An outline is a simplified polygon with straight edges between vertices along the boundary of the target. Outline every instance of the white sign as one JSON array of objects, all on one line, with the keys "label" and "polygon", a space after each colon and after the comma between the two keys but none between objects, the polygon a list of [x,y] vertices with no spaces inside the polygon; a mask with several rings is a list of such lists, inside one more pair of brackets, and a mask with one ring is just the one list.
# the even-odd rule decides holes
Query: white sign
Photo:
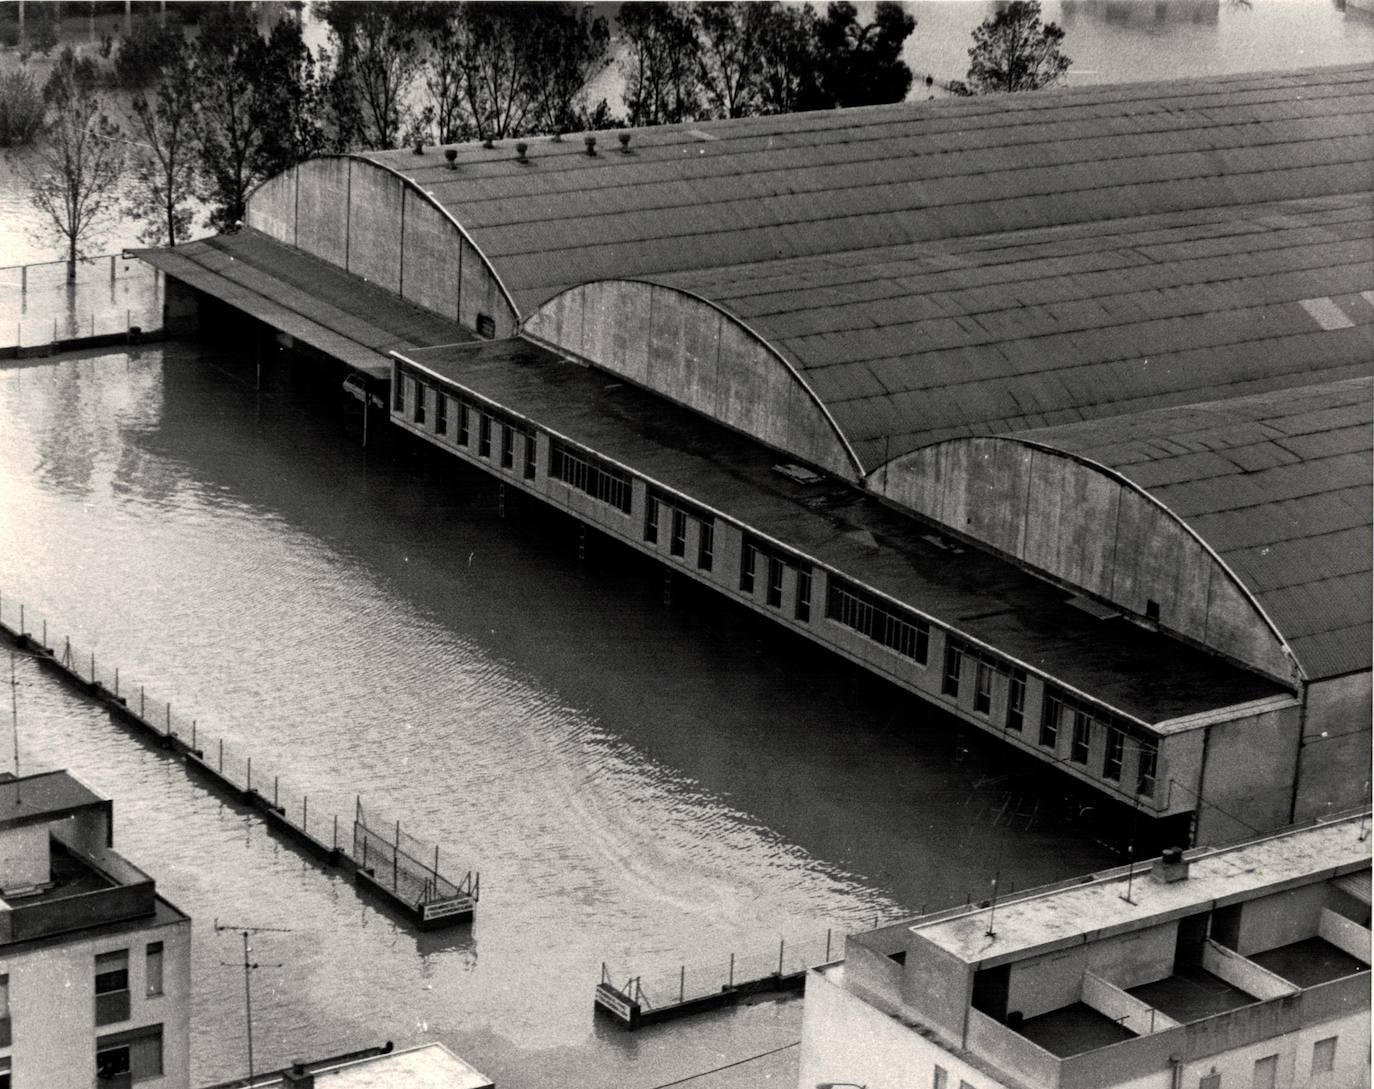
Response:
[{"label": "white sign", "polygon": [[633,1006],[617,992],[604,985],[599,985],[596,990],[595,1001],[627,1022],[633,1019],[634,1012]]},{"label": "white sign", "polygon": [[468,896],[459,896],[442,900],[429,902],[422,904],[422,919],[426,921],[474,911],[474,901]]}]

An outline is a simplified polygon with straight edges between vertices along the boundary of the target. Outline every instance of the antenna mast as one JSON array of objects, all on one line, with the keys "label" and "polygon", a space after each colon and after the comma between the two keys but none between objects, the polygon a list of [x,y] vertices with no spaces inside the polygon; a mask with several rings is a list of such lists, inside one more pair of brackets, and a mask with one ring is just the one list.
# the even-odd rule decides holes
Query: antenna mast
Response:
[{"label": "antenna mast", "polygon": [[[264,964],[250,960],[250,935],[261,933],[290,933],[289,928],[281,928],[223,924],[216,918],[213,929],[217,932],[232,931],[241,933],[243,949],[242,969],[244,974],[245,1012],[248,1072],[247,1089],[251,1089],[255,1078],[252,1015],[252,997],[251,984],[252,972],[257,969],[271,967],[279,968],[285,966],[281,963]],[[228,962],[221,962],[222,967],[238,967],[238,965]]]}]

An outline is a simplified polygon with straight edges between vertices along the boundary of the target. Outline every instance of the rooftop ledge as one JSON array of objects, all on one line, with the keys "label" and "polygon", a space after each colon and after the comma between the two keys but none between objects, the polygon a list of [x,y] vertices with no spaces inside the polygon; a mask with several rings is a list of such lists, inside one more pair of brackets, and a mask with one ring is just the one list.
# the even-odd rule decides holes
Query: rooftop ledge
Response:
[{"label": "rooftop ledge", "polygon": [[153,914],[156,910],[155,882],[152,878],[113,851],[107,849],[97,858],[78,851],[54,838],[52,842],[54,881],[30,895],[10,894],[0,902],[0,946]]}]

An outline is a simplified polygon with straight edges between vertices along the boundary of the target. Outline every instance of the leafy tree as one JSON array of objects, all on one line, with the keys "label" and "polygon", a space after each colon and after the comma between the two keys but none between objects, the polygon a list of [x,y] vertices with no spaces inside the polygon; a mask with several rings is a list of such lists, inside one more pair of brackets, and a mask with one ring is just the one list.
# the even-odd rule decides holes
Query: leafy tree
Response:
[{"label": "leafy tree", "polygon": [[626,79],[625,98],[631,126],[674,123],[695,118],[700,110],[697,81],[700,52],[700,43],[691,9],[680,3],[630,2],[621,5],[617,23],[627,44],[627,54],[621,65]]},{"label": "leafy tree", "polygon": [[479,138],[502,138],[524,133],[533,106],[529,68],[530,43],[526,21],[538,18],[533,9],[526,15],[516,4],[483,3],[465,5],[466,43],[462,79],[463,97],[470,122]]},{"label": "leafy tree", "polygon": [[397,147],[413,121],[406,101],[423,62],[421,31],[426,20],[425,9],[420,5],[371,1],[348,2],[332,1],[321,10],[336,46],[329,99],[335,111],[337,128],[351,142],[356,139],[372,149]]},{"label": "leafy tree", "polygon": [[873,22],[864,24],[859,23],[857,9],[847,0],[837,0],[828,5],[825,16],[816,24],[817,72],[816,93],[810,101],[803,99],[803,107],[848,107],[901,101],[907,95],[913,74],[901,58],[902,47],[915,28],[916,20],[897,3],[882,0],[875,6]]},{"label": "leafy tree", "polygon": [[21,69],[0,77],[0,147],[15,147],[29,143],[40,131],[44,122],[45,110],[43,98],[32,78],[25,70]]},{"label": "leafy tree", "polygon": [[813,8],[807,4],[802,6],[786,5],[777,7],[772,10],[759,41],[758,62],[760,70],[758,82],[758,112],[764,114],[779,114],[804,109],[816,85],[818,63],[816,41],[817,17]]},{"label": "leafy tree", "polygon": [[1013,0],[974,31],[974,45],[969,51],[971,62],[965,87],[950,85],[954,93],[984,93],[1035,90],[1051,85],[1060,79],[1070,66],[1071,60],[1059,51],[1065,32],[1054,23],[1042,23],[1039,0]]},{"label": "leafy tree", "polygon": [[123,161],[123,139],[118,125],[106,115],[105,104],[96,90],[100,75],[91,60],[77,60],[70,47],[64,49],[45,86],[44,98],[54,114],[47,126],[47,142],[22,167],[34,204],[48,217],[57,233],[67,240],[69,280],[74,280],[82,241],[103,226],[117,205],[117,188]]},{"label": "leafy tree", "polygon": [[464,75],[467,63],[468,43],[468,25],[463,7],[455,4],[436,3],[426,6],[425,35],[429,48],[425,71],[425,85],[430,98],[430,105],[426,107],[426,116],[430,124],[437,127],[436,138],[442,144],[460,142],[471,138],[473,132],[466,108]]},{"label": "leafy tree", "polygon": [[324,97],[314,57],[303,39],[300,25],[295,19],[281,19],[274,25],[266,41],[262,82],[256,90],[256,108],[261,116],[263,134],[255,165],[262,177],[269,177],[324,152],[327,140],[320,121],[324,110]]},{"label": "leafy tree", "polygon": [[529,46],[527,66],[529,93],[532,100],[532,132],[557,133],[592,127],[587,122],[594,119],[582,104],[582,98],[589,81],[608,64],[609,26],[604,18],[595,17],[587,7],[579,9],[568,3],[524,5],[528,26]]},{"label": "leafy tree", "polygon": [[159,60],[158,83],[150,98],[141,92],[134,95],[131,104],[135,133],[142,148],[134,163],[138,186],[131,199],[129,210],[147,222],[141,236],[145,243],[175,245],[190,231],[193,215],[189,205],[196,186],[195,121],[197,83],[188,45],[179,34],[167,43],[167,51]]},{"label": "leafy tree", "polygon": [[764,44],[777,27],[780,5],[773,0],[745,3],[706,0],[695,4],[694,11],[700,40],[699,81],[714,117],[736,117],[757,114],[761,109],[766,69],[761,62]]},{"label": "leafy tree", "polygon": [[262,149],[265,138],[266,113],[260,91],[265,85],[266,45],[248,14],[242,8],[216,7],[206,18],[196,44],[194,60],[199,102],[196,131],[204,198],[211,204],[210,224],[219,231],[234,230],[244,217],[248,195],[262,178]]},{"label": "leafy tree", "polygon": [[114,70],[115,79],[119,86],[130,90],[144,88],[156,81],[163,65],[184,42],[184,37],[179,30],[164,27],[154,18],[145,16],[135,20],[131,35],[121,37],[118,51],[115,55]]}]

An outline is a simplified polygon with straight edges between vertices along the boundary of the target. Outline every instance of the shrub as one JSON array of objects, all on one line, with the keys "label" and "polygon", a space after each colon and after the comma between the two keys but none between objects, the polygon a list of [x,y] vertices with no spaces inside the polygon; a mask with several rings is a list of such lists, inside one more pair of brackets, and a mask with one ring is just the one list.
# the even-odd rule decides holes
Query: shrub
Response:
[{"label": "shrub", "polygon": [[43,100],[34,82],[27,72],[19,71],[0,77],[0,146],[13,147],[29,143],[43,126],[45,112]]}]

